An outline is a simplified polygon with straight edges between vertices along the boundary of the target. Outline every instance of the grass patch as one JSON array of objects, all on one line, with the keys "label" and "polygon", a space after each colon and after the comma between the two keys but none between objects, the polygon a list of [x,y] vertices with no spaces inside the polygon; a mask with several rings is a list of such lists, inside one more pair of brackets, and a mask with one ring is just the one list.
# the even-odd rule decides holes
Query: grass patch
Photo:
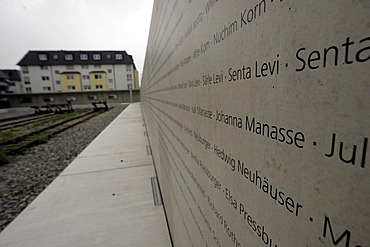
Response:
[{"label": "grass patch", "polygon": [[0,142],[11,139],[15,136],[13,131],[9,131],[5,130],[6,131],[0,131]]}]

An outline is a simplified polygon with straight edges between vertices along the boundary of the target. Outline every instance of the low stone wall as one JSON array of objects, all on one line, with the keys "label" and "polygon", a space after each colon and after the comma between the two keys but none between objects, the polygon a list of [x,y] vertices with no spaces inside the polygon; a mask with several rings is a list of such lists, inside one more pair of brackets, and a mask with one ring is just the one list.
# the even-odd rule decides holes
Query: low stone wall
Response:
[{"label": "low stone wall", "polygon": [[[65,104],[67,100],[71,100],[73,105],[81,105],[90,104],[97,101],[105,101],[109,103],[129,103],[131,98],[130,97],[130,90],[123,90],[121,91],[106,91],[82,92],[60,93],[31,94],[16,94],[2,95],[1,98],[5,98],[9,99],[10,107],[21,107],[42,106],[48,104]],[[132,98],[133,102],[140,102],[140,90],[132,90]]]}]

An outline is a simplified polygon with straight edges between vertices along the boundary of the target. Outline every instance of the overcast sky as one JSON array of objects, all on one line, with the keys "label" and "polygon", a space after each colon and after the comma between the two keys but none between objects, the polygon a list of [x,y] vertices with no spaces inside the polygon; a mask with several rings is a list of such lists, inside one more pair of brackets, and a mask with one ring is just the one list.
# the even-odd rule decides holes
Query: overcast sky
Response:
[{"label": "overcast sky", "polygon": [[153,0],[0,0],[0,69],[20,69],[16,65],[29,50],[124,50],[133,57],[141,79],[150,24]]}]

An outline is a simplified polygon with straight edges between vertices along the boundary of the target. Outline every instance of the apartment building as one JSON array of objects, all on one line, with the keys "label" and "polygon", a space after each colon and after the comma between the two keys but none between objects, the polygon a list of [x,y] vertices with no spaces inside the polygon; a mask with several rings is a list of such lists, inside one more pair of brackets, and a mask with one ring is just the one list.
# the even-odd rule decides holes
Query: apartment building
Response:
[{"label": "apartment building", "polygon": [[24,93],[39,93],[62,92],[73,92],[94,91],[138,89],[138,78],[135,65],[132,56],[127,54],[126,51],[71,51],[62,50],[58,51],[29,51],[21,60],[18,64],[21,68],[21,76]]},{"label": "apartment building", "polygon": [[[4,90],[0,89],[0,93],[3,94],[18,94],[23,92],[21,79],[20,76],[20,72],[19,70],[9,69],[1,69],[0,72],[3,76],[0,75],[0,84],[2,85],[3,89]],[[3,86],[5,82],[5,90]]]}]

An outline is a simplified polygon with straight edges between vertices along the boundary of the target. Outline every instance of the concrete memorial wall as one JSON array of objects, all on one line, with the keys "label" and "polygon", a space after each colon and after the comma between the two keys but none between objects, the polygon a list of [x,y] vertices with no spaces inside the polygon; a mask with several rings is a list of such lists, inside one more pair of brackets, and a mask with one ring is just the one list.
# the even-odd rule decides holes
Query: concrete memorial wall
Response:
[{"label": "concrete memorial wall", "polygon": [[369,147],[370,119],[370,1],[326,0],[321,1],[287,0],[250,0],[246,1],[206,0],[193,1],[155,0],[141,89],[142,107],[174,246],[299,247],[339,246],[344,247],[370,247],[370,160]]}]

